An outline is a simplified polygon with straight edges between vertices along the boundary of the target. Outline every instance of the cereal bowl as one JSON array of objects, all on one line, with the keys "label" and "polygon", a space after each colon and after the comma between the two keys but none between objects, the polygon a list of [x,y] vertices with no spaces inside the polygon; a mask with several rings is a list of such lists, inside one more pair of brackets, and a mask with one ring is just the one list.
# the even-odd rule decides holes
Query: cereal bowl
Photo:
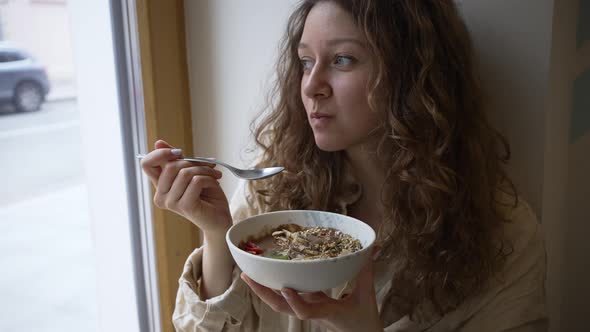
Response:
[{"label": "cereal bowl", "polygon": [[[374,231],[370,226],[355,218],[330,212],[307,210],[286,210],[267,213],[253,216],[233,225],[226,234],[226,240],[234,260],[240,269],[256,282],[272,289],[279,290],[285,287],[302,292],[311,292],[330,289],[338,286],[354,278],[370,259],[376,235]],[[258,237],[283,224],[294,224],[304,227],[319,227],[332,228],[349,235],[360,242],[362,249],[336,257],[305,260],[283,260],[255,255],[244,250],[239,247],[241,243],[253,237]]]}]

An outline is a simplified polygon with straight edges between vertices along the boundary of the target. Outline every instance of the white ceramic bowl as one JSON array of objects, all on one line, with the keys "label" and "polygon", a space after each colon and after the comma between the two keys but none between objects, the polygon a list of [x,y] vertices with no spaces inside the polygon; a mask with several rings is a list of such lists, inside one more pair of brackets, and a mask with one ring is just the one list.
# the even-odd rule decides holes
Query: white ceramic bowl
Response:
[{"label": "white ceramic bowl", "polygon": [[[226,240],[232,255],[239,268],[255,281],[269,288],[279,290],[284,287],[292,288],[301,292],[311,292],[329,289],[340,285],[349,280],[353,279],[370,259],[375,238],[375,232],[370,226],[357,219],[351,217],[329,212],[305,210],[287,210],[262,214],[250,217],[232,226],[226,234]],[[296,224],[306,227],[320,226],[333,228],[350,235],[361,242],[363,249],[340,257],[312,260],[292,261],[268,258],[251,254],[238,248],[239,243],[246,240],[250,236],[259,236],[267,230],[288,223]]]}]

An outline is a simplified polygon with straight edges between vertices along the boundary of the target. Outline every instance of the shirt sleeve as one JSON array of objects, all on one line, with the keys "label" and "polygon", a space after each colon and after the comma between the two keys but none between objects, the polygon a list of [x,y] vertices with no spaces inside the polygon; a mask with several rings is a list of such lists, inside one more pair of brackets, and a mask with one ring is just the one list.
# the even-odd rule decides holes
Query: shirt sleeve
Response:
[{"label": "shirt sleeve", "polygon": [[238,268],[234,268],[231,285],[223,294],[203,301],[199,293],[200,280],[202,273],[202,248],[198,248],[188,258],[179,281],[179,286],[173,318],[173,322],[177,331],[231,331],[230,327],[241,325],[252,306],[252,298],[246,286],[239,277],[240,272]]},{"label": "shirt sleeve", "polygon": [[[197,248],[188,258],[184,266],[179,282],[179,288],[177,293],[175,309],[173,315],[173,323],[177,331],[255,331],[261,314],[264,316],[266,309],[257,297],[252,295],[248,287],[240,278],[241,272],[237,266],[234,268],[230,287],[221,295],[203,301],[199,293],[200,279],[202,275],[202,248]],[[238,222],[256,213],[256,209],[250,206],[246,197],[246,188],[243,181],[238,187],[231,200],[230,208],[234,222]]]}]

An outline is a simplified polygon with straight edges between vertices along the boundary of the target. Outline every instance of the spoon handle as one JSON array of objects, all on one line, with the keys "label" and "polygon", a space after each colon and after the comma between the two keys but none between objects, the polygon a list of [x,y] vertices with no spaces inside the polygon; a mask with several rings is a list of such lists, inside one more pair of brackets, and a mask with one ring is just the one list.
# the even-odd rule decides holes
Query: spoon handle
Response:
[{"label": "spoon handle", "polygon": [[[189,161],[199,162],[203,162],[207,163],[218,164],[223,166],[231,170],[235,169],[234,167],[227,164],[223,162],[219,161],[215,158],[195,157],[192,157],[188,158],[180,158],[176,160],[180,160]],[[145,158],[145,154],[138,154],[137,153],[136,158],[141,159]]]},{"label": "spoon handle", "polygon": [[218,160],[214,158],[195,157],[192,157],[188,158],[181,158],[177,160],[180,160],[191,161],[218,164],[232,170],[236,169],[236,168]]}]

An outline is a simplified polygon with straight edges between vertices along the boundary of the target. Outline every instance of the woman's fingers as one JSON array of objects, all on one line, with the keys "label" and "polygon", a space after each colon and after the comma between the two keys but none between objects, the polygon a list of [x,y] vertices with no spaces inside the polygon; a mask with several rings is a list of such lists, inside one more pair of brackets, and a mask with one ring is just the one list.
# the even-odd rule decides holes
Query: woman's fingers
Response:
[{"label": "woman's fingers", "polygon": [[[154,145],[155,150],[149,153],[141,160],[140,164],[145,173],[147,174],[152,184],[156,186],[163,170],[169,161],[174,161],[183,157],[181,149],[177,149],[163,140],[157,140]],[[192,162],[191,166],[198,166],[196,165],[207,166],[211,168],[215,168],[216,164],[206,163],[202,163]]]},{"label": "woman's fingers", "polygon": [[168,148],[173,149],[174,147],[165,141],[163,140],[157,140],[154,144],[154,148],[157,149]]},{"label": "woman's fingers", "polygon": [[[209,172],[203,171],[202,175],[209,175],[214,176],[220,172],[209,167],[203,167],[207,164],[197,162],[176,160],[178,161],[170,161],[164,165],[161,173],[156,185],[157,192],[160,194],[167,194],[171,189],[174,182],[181,172],[186,172],[183,170],[193,167],[199,167],[208,168],[214,172]],[[199,175],[198,173],[193,175]]]},{"label": "woman's fingers", "polygon": [[168,200],[177,201],[184,195],[187,188],[195,176],[207,176],[211,177],[215,179],[220,179],[222,175],[220,171],[204,166],[193,166],[180,169],[180,170],[175,178],[169,191],[167,194]]},{"label": "woman's fingers", "polygon": [[[333,299],[323,292],[314,292],[310,293],[304,293],[298,294],[304,301],[312,303],[324,302],[328,301],[333,300]],[[283,294],[282,292],[281,295]]]},{"label": "woman's fingers", "polygon": [[370,260],[365,266],[359,273],[357,280],[357,284],[354,292],[361,293],[368,293],[373,287],[373,264]]},{"label": "woman's fingers", "polygon": [[[168,148],[171,149],[175,149],[174,147],[163,140],[157,140],[154,145],[155,150],[160,149],[164,149]],[[216,164],[210,163],[208,163],[194,162],[195,165],[203,165],[213,168],[217,167],[216,166]],[[177,150],[181,151],[180,152],[181,158],[182,156],[182,152],[180,149],[176,149]]]},{"label": "woman's fingers", "polygon": [[373,247],[372,259],[370,259],[364,267],[359,273],[356,280],[356,285],[352,293],[352,294],[358,302],[362,304],[371,303],[375,301],[375,293],[373,279],[374,281],[374,263],[373,258],[377,256],[381,248],[377,247]]},{"label": "woman's fingers", "polygon": [[191,167],[191,162],[177,160],[168,162],[162,167],[162,171],[156,185],[156,194],[161,195],[167,195],[179,173],[183,168],[187,168]]},{"label": "woman's fingers", "polygon": [[144,171],[148,176],[153,185],[156,186],[158,182],[160,176],[162,172],[162,168],[170,161],[177,160],[181,155],[182,151],[178,149],[158,149],[151,152],[146,155],[141,161],[141,166]]},{"label": "woman's fingers", "polygon": [[274,291],[255,282],[242,272],[241,277],[258,297],[275,311],[289,314],[297,317],[302,320],[316,319],[320,319],[328,317],[337,312],[340,304],[345,305],[345,300],[339,301],[331,298],[323,292],[305,293],[301,295],[291,289],[286,288],[281,290],[280,295]]},{"label": "woman's fingers", "polygon": [[[224,203],[226,203],[225,196],[218,181],[210,176],[202,175],[193,175],[186,188],[186,189],[178,201],[178,206],[181,211],[192,211],[199,202],[203,201],[207,203],[211,203],[215,206],[221,206],[218,204],[213,204],[220,200]],[[217,195],[213,197],[208,197],[207,194],[210,196],[211,191],[217,194]],[[213,202],[216,198],[218,200]]]},{"label": "woman's fingers", "polygon": [[[280,291],[294,314],[301,320],[318,319],[324,319],[333,315],[338,309],[338,302],[344,303],[344,301],[338,301],[333,299],[321,292],[312,293],[302,296],[293,290],[291,289],[285,288]],[[313,298],[314,302],[305,301],[304,296],[310,296]]]},{"label": "woman's fingers", "polygon": [[340,300],[334,299],[322,292],[304,293],[300,294],[292,289],[286,288],[282,289],[279,293],[255,282],[242,272],[241,277],[258,297],[275,311],[289,314],[296,317],[301,320],[321,320],[326,321],[344,315],[350,315],[347,313],[357,310],[358,303],[350,296]]},{"label": "woman's fingers", "polygon": [[269,288],[263,286],[250,279],[246,274],[242,273],[241,277],[258,297],[264,302],[272,308],[275,312],[279,312],[294,315],[294,313],[291,309],[289,305],[283,297],[279,295]]}]

